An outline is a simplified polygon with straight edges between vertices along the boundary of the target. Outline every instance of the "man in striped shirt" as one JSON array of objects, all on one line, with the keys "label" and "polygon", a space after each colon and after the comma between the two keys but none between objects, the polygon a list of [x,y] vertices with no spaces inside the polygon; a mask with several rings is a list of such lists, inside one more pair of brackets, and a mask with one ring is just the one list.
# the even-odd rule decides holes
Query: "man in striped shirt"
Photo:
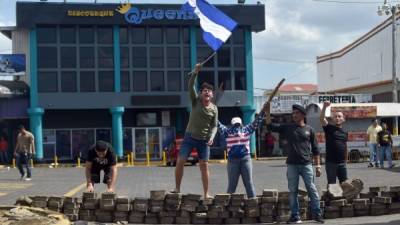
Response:
[{"label": "man in striped shirt", "polygon": [[227,166],[228,176],[228,193],[234,193],[236,189],[238,182],[240,176],[242,176],[243,183],[245,187],[248,198],[254,198],[256,195],[252,177],[252,166],[250,152],[250,140],[251,136],[261,123],[262,123],[264,115],[263,110],[256,118],[252,123],[245,126],[242,125],[242,121],[240,117],[234,117],[231,121],[232,127],[228,128],[224,125],[218,122],[218,126],[220,134],[226,138],[228,155],[228,162]]}]

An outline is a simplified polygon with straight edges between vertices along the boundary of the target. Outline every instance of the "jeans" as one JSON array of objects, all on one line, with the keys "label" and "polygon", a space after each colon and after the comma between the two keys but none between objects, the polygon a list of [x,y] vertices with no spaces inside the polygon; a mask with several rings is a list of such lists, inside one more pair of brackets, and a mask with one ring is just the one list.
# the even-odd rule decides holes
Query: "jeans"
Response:
[{"label": "jeans", "polygon": [[196,148],[200,160],[208,161],[209,159],[210,152],[210,148],[207,144],[207,140],[200,140],[192,138],[190,133],[185,133],[184,139],[180,148],[179,152],[179,156],[183,159],[187,159],[192,151],[193,148]]},{"label": "jeans", "polygon": [[242,180],[246,190],[247,196],[248,198],[252,198],[256,196],[252,176],[252,163],[250,155],[246,155],[245,157],[241,158],[233,158],[228,160],[227,168],[228,174],[228,188],[227,193],[235,193],[239,178],[239,176],[242,176]]},{"label": "jeans", "polygon": [[386,153],[386,157],[388,161],[388,166],[391,167],[392,165],[392,150],[391,146],[381,146],[379,150],[380,155],[379,160],[380,158],[380,167],[382,168],[384,167],[384,163],[385,155]]},{"label": "jeans", "polygon": [[378,147],[377,143],[369,143],[370,153],[370,162],[371,164],[375,164],[376,167],[378,164],[378,155],[377,153]]},{"label": "jeans", "polygon": [[290,207],[291,211],[291,218],[295,217],[300,218],[299,209],[298,195],[299,177],[301,176],[307,189],[308,195],[311,201],[311,209],[314,217],[321,216],[320,202],[318,192],[314,183],[313,169],[311,164],[303,165],[288,164],[287,169],[288,188],[290,193],[289,198]]},{"label": "jeans", "polygon": [[30,178],[31,178],[31,169],[29,163],[29,162],[31,158],[31,154],[27,153],[17,153],[16,160],[17,166],[22,178],[25,174],[23,166],[24,167],[26,167],[27,173],[27,177]]},{"label": "jeans", "polygon": [[7,151],[0,151],[0,163],[7,164],[8,164],[9,160],[8,162],[8,155]]},{"label": "jeans", "polygon": [[326,163],[325,167],[327,176],[328,184],[335,184],[336,182],[336,177],[338,178],[340,183],[341,183],[347,180],[347,172],[346,163],[334,163],[326,162]]}]

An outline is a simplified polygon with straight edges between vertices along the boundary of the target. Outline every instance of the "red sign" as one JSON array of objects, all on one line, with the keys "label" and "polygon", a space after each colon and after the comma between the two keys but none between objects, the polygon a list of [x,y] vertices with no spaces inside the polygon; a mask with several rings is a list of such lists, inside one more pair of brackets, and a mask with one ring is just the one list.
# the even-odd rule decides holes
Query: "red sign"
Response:
[{"label": "red sign", "polygon": [[373,118],[377,116],[377,107],[375,106],[352,106],[334,107],[335,106],[331,107],[331,114],[333,114],[336,112],[341,112],[344,114],[345,118]]}]

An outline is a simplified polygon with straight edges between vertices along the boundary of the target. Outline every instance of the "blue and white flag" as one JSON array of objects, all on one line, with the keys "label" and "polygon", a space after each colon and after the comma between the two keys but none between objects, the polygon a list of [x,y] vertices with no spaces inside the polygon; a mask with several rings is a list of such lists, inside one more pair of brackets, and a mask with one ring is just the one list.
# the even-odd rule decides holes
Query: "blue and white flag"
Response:
[{"label": "blue and white flag", "polygon": [[203,31],[203,38],[206,43],[216,52],[228,39],[237,25],[237,23],[218,9],[204,0],[188,0],[188,2],[183,5],[183,9],[195,13],[199,17],[200,21],[200,25]]}]

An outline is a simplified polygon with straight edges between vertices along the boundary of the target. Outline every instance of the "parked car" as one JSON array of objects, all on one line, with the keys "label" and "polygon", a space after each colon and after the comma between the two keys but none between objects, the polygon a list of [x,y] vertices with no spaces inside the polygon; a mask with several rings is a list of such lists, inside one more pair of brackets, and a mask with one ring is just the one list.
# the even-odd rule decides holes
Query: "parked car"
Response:
[{"label": "parked car", "polygon": [[[167,158],[167,166],[176,166],[177,159],[178,157],[181,144],[182,144],[183,138],[179,137],[177,137],[170,145],[167,150],[167,154],[166,152]],[[191,163],[191,165],[195,165],[198,163],[199,159],[197,151],[195,148],[193,148],[187,160],[187,162]]]}]

